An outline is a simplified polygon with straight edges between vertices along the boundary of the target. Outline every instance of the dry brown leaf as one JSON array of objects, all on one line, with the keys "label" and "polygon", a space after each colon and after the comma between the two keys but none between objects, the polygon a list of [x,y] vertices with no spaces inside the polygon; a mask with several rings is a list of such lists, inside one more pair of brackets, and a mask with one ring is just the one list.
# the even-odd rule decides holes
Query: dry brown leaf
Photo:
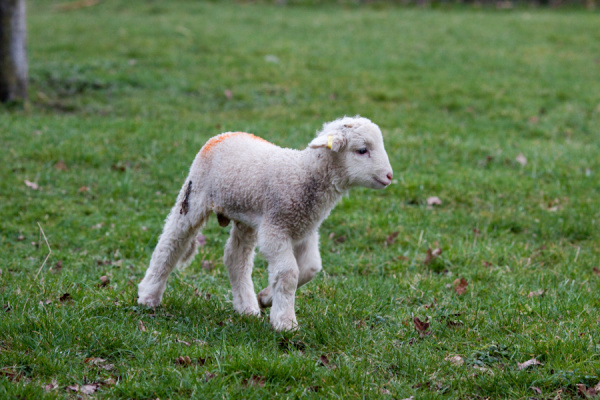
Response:
[{"label": "dry brown leaf", "polygon": [[430,323],[421,321],[418,317],[414,317],[413,320],[414,325],[415,329],[419,332],[420,339],[427,335],[431,334],[431,332],[427,331],[430,325]]},{"label": "dry brown leaf", "polygon": [[96,366],[105,363],[105,360],[101,358],[95,357],[91,357],[84,359],[84,361],[85,364],[95,365]]},{"label": "dry brown leaf", "polygon": [[593,267],[593,274],[597,276],[600,276],[600,268],[598,267]]},{"label": "dry brown leaf", "polygon": [[442,254],[442,250],[441,248],[437,248],[433,250],[429,247],[426,251],[426,256],[424,261],[424,265],[427,265],[434,261],[438,256]]},{"label": "dry brown leaf", "polygon": [[440,198],[436,196],[432,196],[427,198],[427,205],[430,206],[437,206],[442,205],[442,202]]},{"label": "dry brown leaf", "polygon": [[179,356],[175,361],[176,364],[186,366],[191,365],[192,362],[190,357],[188,356]]},{"label": "dry brown leaf", "polygon": [[105,287],[110,283],[110,279],[106,276],[102,276],[101,278],[100,276],[100,284],[98,284],[98,287]]},{"label": "dry brown leaf", "polygon": [[88,384],[80,386],[81,385],[76,384],[65,387],[67,391],[71,391],[82,394],[86,395],[90,395],[96,392],[100,385],[96,383],[92,384]]},{"label": "dry brown leaf", "polygon": [[534,358],[532,359],[531,359],[522,363],[517,362],[517,365],[518,369],[522,370],[527,368],[531,366],[540,365],[544,365],[538,361],[538,360]]},{"label": "dry brown leaf", "polygon": [[141,332],[146,332],[146,328],[144,322],[141,320],[139,320],[138,323],[138,327]]},{"label": "dry brown leaf", "polygon": [[89,192],[90,188],[86,186],[82,186],[77,190],[81,193],[85,192]]},{"label": "dry brown leaf", "polygon": [[60,160],[54,165],[54,169],[61,171],[67,171],[68,169],[66,163],[63,161],[65,160]]},{"label": "dry brown leaf", "polygon": [[527,165],[527,158],[521,153],[519,153],[515,159],[515,161],[519,163],[523,167]]},{"label": "dry brown leaf", "polygon": [[210,272],[214,269],[214,263],[210,261],[206,260],[205,260],[203,261],[202,262],[202,267],[205,271]]},{"label": "dry brown leaf", "polygon": [[231,100],[233,97],[233,92],[231,90],[227,89],[224,92],[225,97],[229,100]]},{"label": "dry brown leaf", "polygon": [[464,364],[464,360],[461,356],[457,355],[452,355],[454,356],[448,355],[444,360],[448,361],[452,364],[457,365],[455,366],[460,366]]},{"label": "dry brown leaf", "polygon": [[326,355],[321,355],[318,364],[320,366],[324,366],[330,369],[336,369],[337,367],[335,364],[331,363]]},{"label": "dry brown leaf", "polygon": [[44,386],[44,390],[46,391],[50,391],[55,389],[59,386],[58,385],[56,380],[52,380],[52,382]]},{"label": "dry brown leaf", "polygon": [[542,394],[542,390],[540,388],[536,387],[533,387],[532,385],[531,389],[536,392],[536,393],[541,395]]},{"label": "dry brown leaf", "polygon": [[600,383],[594,387],[587,388],[585,384],[577,384],[576,386],[578,390],[578,393],[581,397],[588,398],[597,396],[600,391],[596,389],[600,387]]},{"label": "dry brown leaf", "polygon": [[26,180],[24,180],[25,185],[33,190],[39,190],[39,185],[37,183]]},{"label": "dry brown leaf", "polygon": [[264,387],[266,382],[266,377],[262,376],[253,375],[250,379],[243,379],[242,382],[242,386],[245,387],[253,387],[251,386],[258,387]]},{"label": "dry brown leaf", "polygon": [[176,343],[180,343],[185,345],[189,347],[190,345],[190,343],[179,339],[176,339]]},{"label": "dry brown leaf", "polygon": [[463,277],[454,280],[453,285],[455,293],[460,296],[465,294],[467,290],[468,285],[468,281]]},{"label": "dry brown leaf", "polygon": [[528,297],[533,297],[544,296],[546,292],[546,290],[544,289],[539,289],[541,290],[533,291],[529,292]]},{"label": "dry brown leaf", "polygon": [[379,393],[383,395],[391,395],[392,393],[386,388],[379,388]]},{"label": "dry brown leaf", "polygon": [[386,241],[387,245],[392,245],[399,234],[399,233],[400,232],[396,231],[387,236]]},{"label": "dry brown leaf", "polygon": [[60,302],[64,302],[73,301],[73,300],[70,294],[68,293],[64,293],[59,299]]}]

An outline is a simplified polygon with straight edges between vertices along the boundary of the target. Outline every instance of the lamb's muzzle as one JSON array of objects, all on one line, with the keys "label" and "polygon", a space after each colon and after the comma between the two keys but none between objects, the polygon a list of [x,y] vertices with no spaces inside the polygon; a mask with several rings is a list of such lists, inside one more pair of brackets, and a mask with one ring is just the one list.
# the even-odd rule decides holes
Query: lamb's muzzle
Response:
[{"label": "lamb's muzzle", "polygon": [[[232,287],[234,309],[241,314],[260,315],[260,307],[272,307],[269,320],[275,329],[294,329],[297,325],[294,308],[295,290],[311,280],[322,268],[318,245],[318,228],[344,193],[354,186],[382,189],[391,184],[393,175],[379,127],[367,119],[359,117],[346,117],[326,124],[305,150],[301,151],[281,148],[253,135],[240,132],[228,132],[210,139],[196,156],[176,203],[168,217],[144,278],[139,286],[139,303],[151,306],[160,304],[168,276],[176,266],[189,264],[197,252],[195,238],[212,212],[217,213],[220,225],[224,226],[233,221],[230,237],[226,245],[224,260]],[[257,245],[268,261],[269,285],[256,296],[251,277],[255,249]]]}]

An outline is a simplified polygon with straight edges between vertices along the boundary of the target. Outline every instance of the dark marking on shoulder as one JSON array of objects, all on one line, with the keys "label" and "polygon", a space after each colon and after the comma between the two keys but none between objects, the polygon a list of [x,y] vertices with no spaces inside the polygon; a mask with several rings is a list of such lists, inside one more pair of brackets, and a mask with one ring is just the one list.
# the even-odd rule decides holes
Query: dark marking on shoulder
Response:
[{"label": "dark marking on shoulder", "polygon": [[218,222],[221,227],[226,227],[230,223],[230,219],[224,215],[220,213],[217,213],[217,218]]},{"label": "dark marking on shoulder", "polygon": [[192,181],[190,180],[186,189],[185,195],[183,200],[181,204],[180,214],[186,215],[188,213],[189,209],[189,197],[191,193],[192,183]]}]

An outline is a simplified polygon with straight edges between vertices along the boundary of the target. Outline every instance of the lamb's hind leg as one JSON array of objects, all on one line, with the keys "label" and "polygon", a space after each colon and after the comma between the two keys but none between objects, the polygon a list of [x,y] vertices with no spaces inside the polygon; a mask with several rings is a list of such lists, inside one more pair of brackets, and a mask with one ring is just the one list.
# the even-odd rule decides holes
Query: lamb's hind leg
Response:
[{"label": "lamb's hind leg", "polygon": [[239,222],[235,222],[232,227],[230,236],[225,247],[224,262],[227,268],[232,288],[234,309],[241,314],[260,315],[260,310],[254,290],[253,282],[251,277],[257,237],[256,231],[250,227]]},{"label": "lamb's hind leg", "polygon": [[167,279],[177,264],[181,262],[183,258],[187,257],[186,262],[195,254],[195,248],[192,242],[195,238],[196,233],[206,220],[210,212],[204,209],[197,200],[193,205],[190,200],[192,183],[188,182],[183,188],[174,207],[167,218],[161,235],[152,256],[149,267],[144,278],[138,287],[138,303],[153,307],[160,304],[166,285]]},{"label": "lamb's hind leg", "polygon": [[[298,282],[297,286],[298,288],[311,281],[314,277],[322,268],[322,264],[319,249],[319,239],[318,232],[315,231],[303,241],[294,246],[294,255],[296,259],[299,271]],[[272,288],[270,284],[258,294],[259,305],[264,308],[272,306]]]}]

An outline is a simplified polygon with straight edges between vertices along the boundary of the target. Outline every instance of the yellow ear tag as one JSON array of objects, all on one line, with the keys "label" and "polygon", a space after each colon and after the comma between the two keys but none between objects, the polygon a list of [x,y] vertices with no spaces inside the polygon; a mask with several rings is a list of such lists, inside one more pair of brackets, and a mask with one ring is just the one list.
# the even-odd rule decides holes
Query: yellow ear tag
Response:
[{"label": "yellow ear tag", "polygon": [[328,149],[332,149],[333,141],[333,137],[334,136],[330,135],[328,137],[327,147]]}]

